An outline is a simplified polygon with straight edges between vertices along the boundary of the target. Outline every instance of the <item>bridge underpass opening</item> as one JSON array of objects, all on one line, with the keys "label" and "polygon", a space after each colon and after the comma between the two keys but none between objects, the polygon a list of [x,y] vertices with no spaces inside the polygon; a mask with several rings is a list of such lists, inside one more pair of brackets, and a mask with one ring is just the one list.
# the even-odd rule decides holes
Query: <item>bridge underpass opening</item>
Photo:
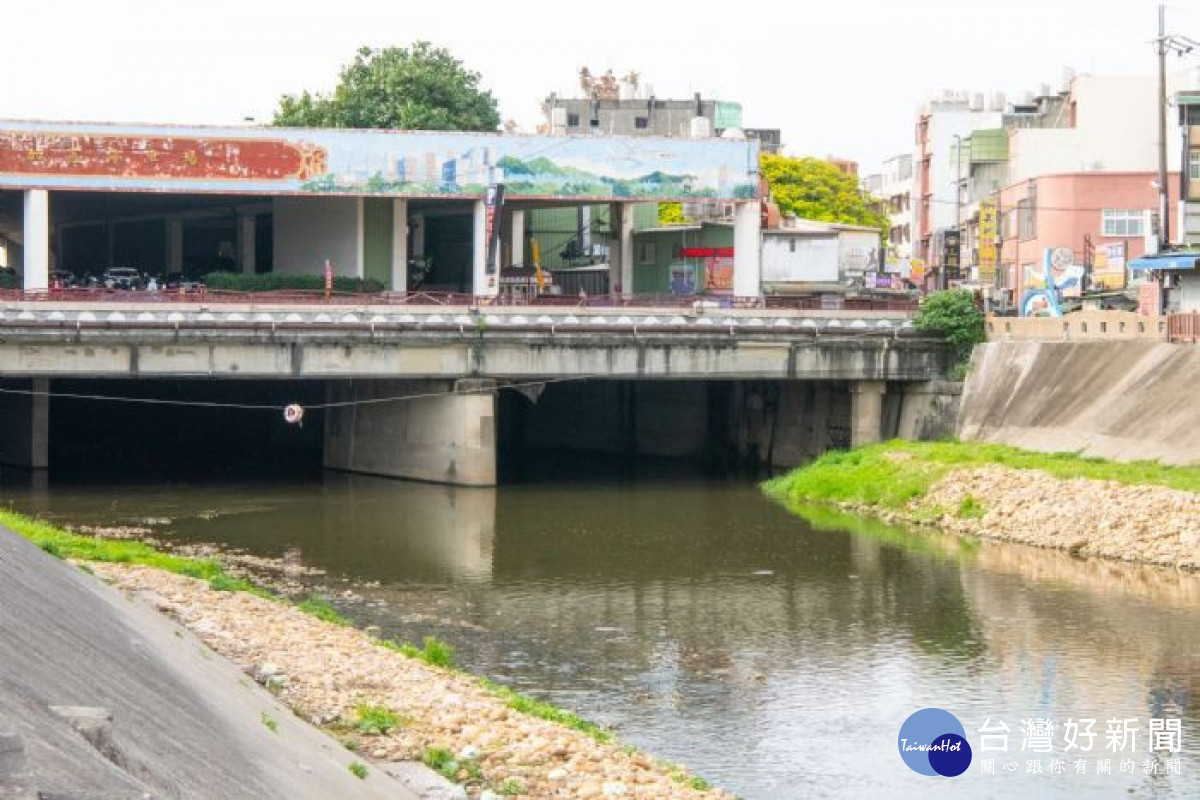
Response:
[{"label": "bridge underpass opening", "polygon": [[[317,381],[198,380],[62,380],[49,382],[49,469],[51,477],[82,480],[135,478],[141,480],[248,479],[316,473],[321,469],[323,412],[317,408],[306,412],[301,426],[286,423],[281,410],[289,402],[310,406],[325,401],[325,382]],[[72,398],[66,395],[86,395],[163,400],[181,405],[104,401]],[[235,408],[229,405],[272,405],[272,409]],[[205,407],[202,403],[219,404],[223,407]]]},{"label": "bridge underpass opening", "polygon": [[[854,401],[849,381],[588,380],[545,384],[541,393],[501,390],[498,400],[499,462],[501,479],[516,480],[545,473],[544,466],[569,464],[576,455],[598,455],[613,460],[671,460],[691,463],[713,474],[773,472],[803,463],[830,449],[847,447],[851,444]],[[885,397],[881,433],[895,430],[899,414],[899,393]]]}]

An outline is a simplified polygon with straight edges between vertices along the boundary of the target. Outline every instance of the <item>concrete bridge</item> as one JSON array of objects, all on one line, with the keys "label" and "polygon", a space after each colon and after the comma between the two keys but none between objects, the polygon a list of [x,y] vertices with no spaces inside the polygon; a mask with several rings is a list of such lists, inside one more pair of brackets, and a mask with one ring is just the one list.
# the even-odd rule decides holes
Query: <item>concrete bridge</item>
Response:
[{"label": "concrete bridge", "polygon": [[[702,308],[635,308],[353,305],[143,301],[138,302],[24,301],[0,303],[0,373],[20,394],[3,394],[3,444],[0,461],[46,467],[49,396],[57,379],[208,379],[322,381],[327,385],[324,462],[333,468],[474,485],[495,483],[497,390],[518,381],[536,401],[539,383],[577,380],[639,382],[776,382],[788,392],[808,383],[849,388],[851,444],[876,440],[889,429],[884,418],[889,394],[908,398],[947,373],[952,357],[945,344],[916,330],[906,313]],[[677,403],[693,403],[677,393]]]}]

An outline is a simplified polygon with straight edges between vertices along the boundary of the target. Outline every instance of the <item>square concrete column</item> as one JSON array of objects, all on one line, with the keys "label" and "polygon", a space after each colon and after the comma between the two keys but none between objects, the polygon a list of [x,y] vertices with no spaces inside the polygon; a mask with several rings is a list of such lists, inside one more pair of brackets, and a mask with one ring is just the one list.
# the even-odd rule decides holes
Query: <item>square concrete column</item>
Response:
[{"label": "square concrete column", "polygon": [[256,274],[256,217],[251,214],[244,214],[238,216],[237,227],[237,240],[238,262],[242,274]]},{"label": "square concrete column", "polygon": [[403,198],[395,198],[393,202],[393,221],[392,230],[393,234],[392,249],[391,281],[390,290],[395,291],[406,291],[408,287],[408,200]]},{"label": "square concrete column", "polygon": [[762,293],[761,282],[761,271],[760,206],[758,202],[744,202],[736,205],[734,223],[734,267],[733,294],[737,297],[760,297]]},{"label": "square concrete column", "polygon": [[0,397],[0,463],[27,469],[46,469],[48,465],[49,405],[49,378],[35,378],[28,381],[16,381],[17,386],[26,394],[5,394]]},{"label": "square concrete column", "polygon": [[610,228],[612,235],[612,243],[609,254],[610,262],[610,294],[619,294],[624,297],[633,295],[633,216],[632,209],[627,203],[611,203],[610,208]]},{"label": "square concrete column", "polygon": [[525,259],[525,210],[512,210],[511,215],[511,264],[516,265],[524,264]]},{"label": "square concrete column", "polygon": [[854,381],[851,386],[851,446],[856,447],[879,442],[882,434],[883,398],[886,391],[886,381]]},{"label": "square concrete column", "polygon": [[485,200],[479,200],[474,203],[473,214],[472,286],[471,291],[476,297],[495,297],[498,293],[498,274],[488,275],[487,270],[488,245],[487,238],[487,212]]},{"label": "square concrete column", "polygon": [[425,255],[425,219],[423,214],[416,214],[412,217],[411,226],[411,237],[412,241],[411,252],[413,258],[423,258]]},{"label": "square concrete column", "polygon": [[183,268],[184,246],[184,220],[175,218],[167,218],[166,223],[166,257],[167,273],[172,274],[182,273]]},{"label": "square concrete column", "polygon": [[49,210],[48,191],[40,189],[25,190],[24,197],[23,244],[24,249],[23,272],[23,287],[25,291],[47,291],[49,284]]}]

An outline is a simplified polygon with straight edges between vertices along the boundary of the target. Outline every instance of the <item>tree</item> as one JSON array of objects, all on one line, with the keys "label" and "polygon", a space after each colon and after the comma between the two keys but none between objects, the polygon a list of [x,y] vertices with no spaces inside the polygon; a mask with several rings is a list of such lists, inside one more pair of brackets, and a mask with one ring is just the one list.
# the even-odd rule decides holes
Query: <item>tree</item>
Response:
[{"label": "tree", "polygon": [[495,131],[500,123],[497,102],[490,92],[479,89],[480,75],[467,69],[446,50],[418,40],[410,48],[390,47],[379,50],[364,47],[359,50],[354,61],[341,70],[339,83],[330,96],[305,91],[298,96],[283,95],[273,123],[279,126],[428,130]]},{"label": "tree", "polygon": [[978,307],[973,293],[965,290],[948,290],[931,294],[924,298],[914,319],[914,326],[921,330],[941,334],[954,348],[960,362],[967,362],[975,345],[986,341],[986,322],[984,314]]},{"label": "tree", "polygon": [[769,182],[772,198],[783,213],[790,213],[805,219],[851,224],[878,228],[884,236],[889,231],[889,222],[886,216],[869,206],[854,177],[845,173],[829,162],[809,157],[801,158],[764,154],[760,163],[762,175]]}]

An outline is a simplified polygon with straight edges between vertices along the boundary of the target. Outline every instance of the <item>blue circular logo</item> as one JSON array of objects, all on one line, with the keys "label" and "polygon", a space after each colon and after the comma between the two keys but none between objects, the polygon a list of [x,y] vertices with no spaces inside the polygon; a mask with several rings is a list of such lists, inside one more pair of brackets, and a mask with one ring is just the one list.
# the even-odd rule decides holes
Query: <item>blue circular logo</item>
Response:
[{"label": "blue circular logo", "polygon": [[927,708],[918,711],[909,716],[902,726],[898,738],[899,752],[905,763],[913,770],[921,775],[952,777],[960,775],[969,767],[972,757],[971,749],[965,737],[965,729],[953,714],[939,708]]}]

